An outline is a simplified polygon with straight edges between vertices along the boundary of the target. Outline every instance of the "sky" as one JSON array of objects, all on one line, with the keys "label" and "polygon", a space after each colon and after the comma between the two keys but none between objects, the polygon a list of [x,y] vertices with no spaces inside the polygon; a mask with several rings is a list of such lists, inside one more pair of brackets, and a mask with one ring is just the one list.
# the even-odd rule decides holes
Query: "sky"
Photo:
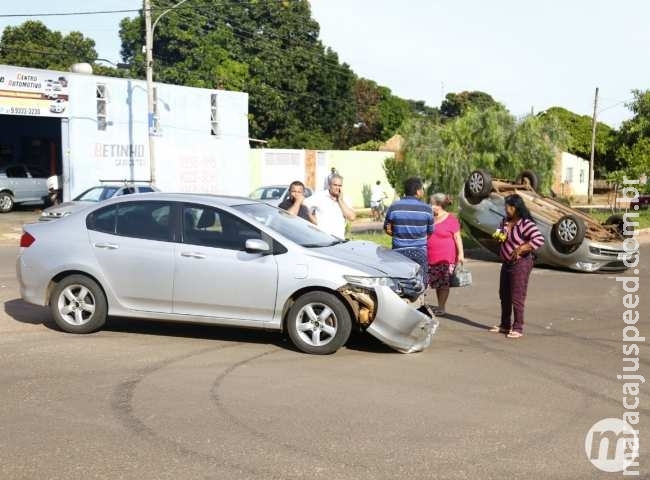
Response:
[{"label": "sky", "polygon": [[[393,94],[403,98],[425,101],[429,106],[438,107],[446,94],[477,90],[488,93],[516,116],[560,106],[581,115],[593,115],[595,88],[599,88],[597,119],[615,128],[634,115],[624,104],[632,99],[631,89],[650,89],[650,0],[548,0],[544,2],[527,0],[311,0],[313,18],[319,23],[321,41],[337,53],[341,62],[347,63],[356,74],[390,88]],[[0,31],[9,25],[18,25],[29,18],[41,20],[51,29],[67,33],[76,30],[95,40],[98,56],[116,63],[120,60],[119,20],[134,13],[54,17],[2,17],[7,15],[110,10],[136,10],[142,6],[142,0],[92,0],[85,2],[74,0],[24,0],[20,2],[0,1]]]}]

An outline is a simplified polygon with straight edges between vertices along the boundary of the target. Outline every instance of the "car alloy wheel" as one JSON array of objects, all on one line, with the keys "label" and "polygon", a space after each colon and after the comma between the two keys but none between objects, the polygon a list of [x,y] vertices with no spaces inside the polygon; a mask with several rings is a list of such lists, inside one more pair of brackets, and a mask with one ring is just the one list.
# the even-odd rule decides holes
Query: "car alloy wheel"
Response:
[{"label": "car alloy wheel", "polygon": [[13,208],[14,203],[11,194],[10,194],[6,192],[2,192],[1,194],[0,192],[0,212],[5,213],[10,212]]},{"label": "car alloy wheel", "polygon": [[335,295],[324,292],[310,292],[298,298],[289,311],[287,322],[288,333],[296,347],[305,353],[320,354],[330,354],[338,350],[348,339],[351,329],[351,322],[349,313],[343,304]]},{"label": "car alloy wheel", "polygon": [[553,226],[552,231],[552,238],[554,241],[554,245],[564,251],[563,247],[568,247],[578,245],[583,241],[585,234],[585,226],[582,220],[573,215],[565,215],[558,220]]},{"label": "car alloy wheel", "polygon": [[52,298],[51,305],[52,314],[58,326],[65,331],[72,333],[89,333],[99,329],[105,322],[107,314],[107,306],[105,294],[96,282],[90,278],[83,275],[71,275],[60,281],[55,288]]}]

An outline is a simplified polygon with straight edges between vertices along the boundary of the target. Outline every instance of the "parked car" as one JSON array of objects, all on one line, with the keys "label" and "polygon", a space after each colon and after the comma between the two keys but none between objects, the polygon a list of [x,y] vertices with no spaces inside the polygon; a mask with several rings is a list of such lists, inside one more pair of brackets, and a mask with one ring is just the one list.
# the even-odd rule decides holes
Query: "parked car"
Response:
[{"label": "parked car", "polygon": [[650,206],[650,194],[641,194],[636,198],[630,202],[630,208],[635,210],[644,209],[648,209]]},{"label": "parked car", "polygon": [[[289,196],[289,184],[285,185],[274,185],[259,187],[250,194],[248,197],[256,200],[260,200],[272,205],[277,206],[285,199]],[[305,186],[305,198],[309,197],[314,193],[311,189]]]},{"label": "parked car", "polygon": [[[58,94],[54,93],[49,96],[54,99],[53,100],[50,105],[50,111],[53,113],[60,113],[64,112],[66,104],[65,100],[58,98]],[[55,87],[54,90],[57,90]],[[58,90],[60,90],[60,86],[59,88]]]},{"label": "parked car", "polygon": [[82,210],[99,202],[113,197],[127,195],[137,193],[149,193],[159,191],[151,185],[147,184],[123,183],[121,184],[107,184],[91,187],[70,201],[66,202],[46,208],[42,213],[39,219],[41,221],[55,220],[68,215],[78,210]]},{"label": "parked car", "polygon": [[504,216],[504,199],[508,194],[518,193],[524,200],[545,239],[545,244],[536,253],[537,263],[561,267],[583,272],[608,271],[622,271],[627,268],[623,261],[631,263],[637,253],[624,250],[623,243],[626,235],[633,235],[632,225],[626,225],[621,215],[611,215],[604,224],[577,210],[536,192],[539,182],[536,174],[530,170],[523,172],[516,181],[501,180],[493,179],[489,173],[483,170],[476,170],[469,175],[460,194],[460,217],[472,237],[481,245],[494,253],[498,254],[499,244],[492,236]]},{"label": "parked car", "polygon": [[47,203],[48,195],[47,178],[49,175],[45,170],[36,166],[29,166],[21,164],[17,164],[0,167],[0,213],[6,213],[11,211],[16,204],[29,205],[37,205]]},{"label": "parked car", "polygon": [[344,241],[323,232],[310,223],[266,203],[243,198],[205,195],[152,193],[145,195],[114,197],[92,207],[71,214],[55,222],[24,224],[16,270],[23,300],[50,308],[57,325],[66,332],[87,333],[100,329],[111,315],[286,331],[298,350],[313,354],[331,354],[345,344],[353,328],[367,332],[398,351],[408,353],[426,349],[438,323],[421,302],[424,289],[417,264],[399,254],[368,241]]}]

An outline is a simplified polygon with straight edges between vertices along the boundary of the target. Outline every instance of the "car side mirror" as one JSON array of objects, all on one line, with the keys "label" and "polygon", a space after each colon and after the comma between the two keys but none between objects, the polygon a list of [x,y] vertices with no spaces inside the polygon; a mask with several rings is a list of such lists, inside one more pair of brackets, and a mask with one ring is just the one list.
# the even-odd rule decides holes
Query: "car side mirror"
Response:
[{"label": "car side mirror", "polygon": [[271,248],[267,242],[263,240],[259,239],[247,239],[245,243],[245,248],[246,252],[250,253],[271,254]]}]

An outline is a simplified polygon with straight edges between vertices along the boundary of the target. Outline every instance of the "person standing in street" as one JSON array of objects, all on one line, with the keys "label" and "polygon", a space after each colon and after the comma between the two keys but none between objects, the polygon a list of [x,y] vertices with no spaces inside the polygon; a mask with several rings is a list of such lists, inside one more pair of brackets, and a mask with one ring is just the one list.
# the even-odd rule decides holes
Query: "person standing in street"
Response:
[{"label": "person standing in street", "polygon": [[[523,336],[524,318],[524,309],[529,279],[534,263],[534,257],[533,252],[544,244],[544,239],[523,200],[518,194],[510,194],[505,199],[505,216],[498,231],[501,243],[500,254],[502,261],[500,276],[499,294],[501,306],[501,322],[488,330],[495,333],[505,333],[507,337],[515,339]],[[511,321],[514,310],[514,322]]]},{"label": "person standing in street", "polygon": [[435,226],[433,235],[429,237],[427,245],[429,284],[431,288],[435,289],[438,302],[438,306],[435,315],[446,315],[446,305],[450,290],[451,282],[451,275],[456,264],[464,262],[464,253],[460,229],[460,221],[444,208],[449,204],[449,197],[443,193],[436,193],[429,198],[434,217]]},{"label": "person standing in street", "polygon": [[279,208],[283,209],[294,215],[298,216],[316,225],[316,218],[304,204],[305,196],[305,185],[300,181],[293,181],[289,187],[289,196],[284,199],[279,205]]},{"label": "person standing in street", "polygon": [[380,180],[377,180],[375,185],[372,187],[371,192],[370,203],[374,221],[381,221],[384,209],[383,200],[388,197],[382,188]]},{"label": "person standing in street", "polygon": [[384,223],[384,229],[387,234],[392,237],[392,248],[420,265],[420,272],[422,281],[425,286],[428,278],[427,240],[434,230],[434,223],[432,210],[430,206],[421,201],[424,191],[422,180],[418,177],[411,177],[404,182],[405,197],[392,203],[387,210]]},{"label": "person standing in street", "polygon": [[332,174],[328,189],[314,193],[311,197],[307,198],[304,203],[315,217],[317,227],[322,230],[338,238],[343,239],[345,238],[346,221],[353,221],[356,217],[356,212],[352,209],[350,200],[343,195],[343,177],[337,173]]}]

